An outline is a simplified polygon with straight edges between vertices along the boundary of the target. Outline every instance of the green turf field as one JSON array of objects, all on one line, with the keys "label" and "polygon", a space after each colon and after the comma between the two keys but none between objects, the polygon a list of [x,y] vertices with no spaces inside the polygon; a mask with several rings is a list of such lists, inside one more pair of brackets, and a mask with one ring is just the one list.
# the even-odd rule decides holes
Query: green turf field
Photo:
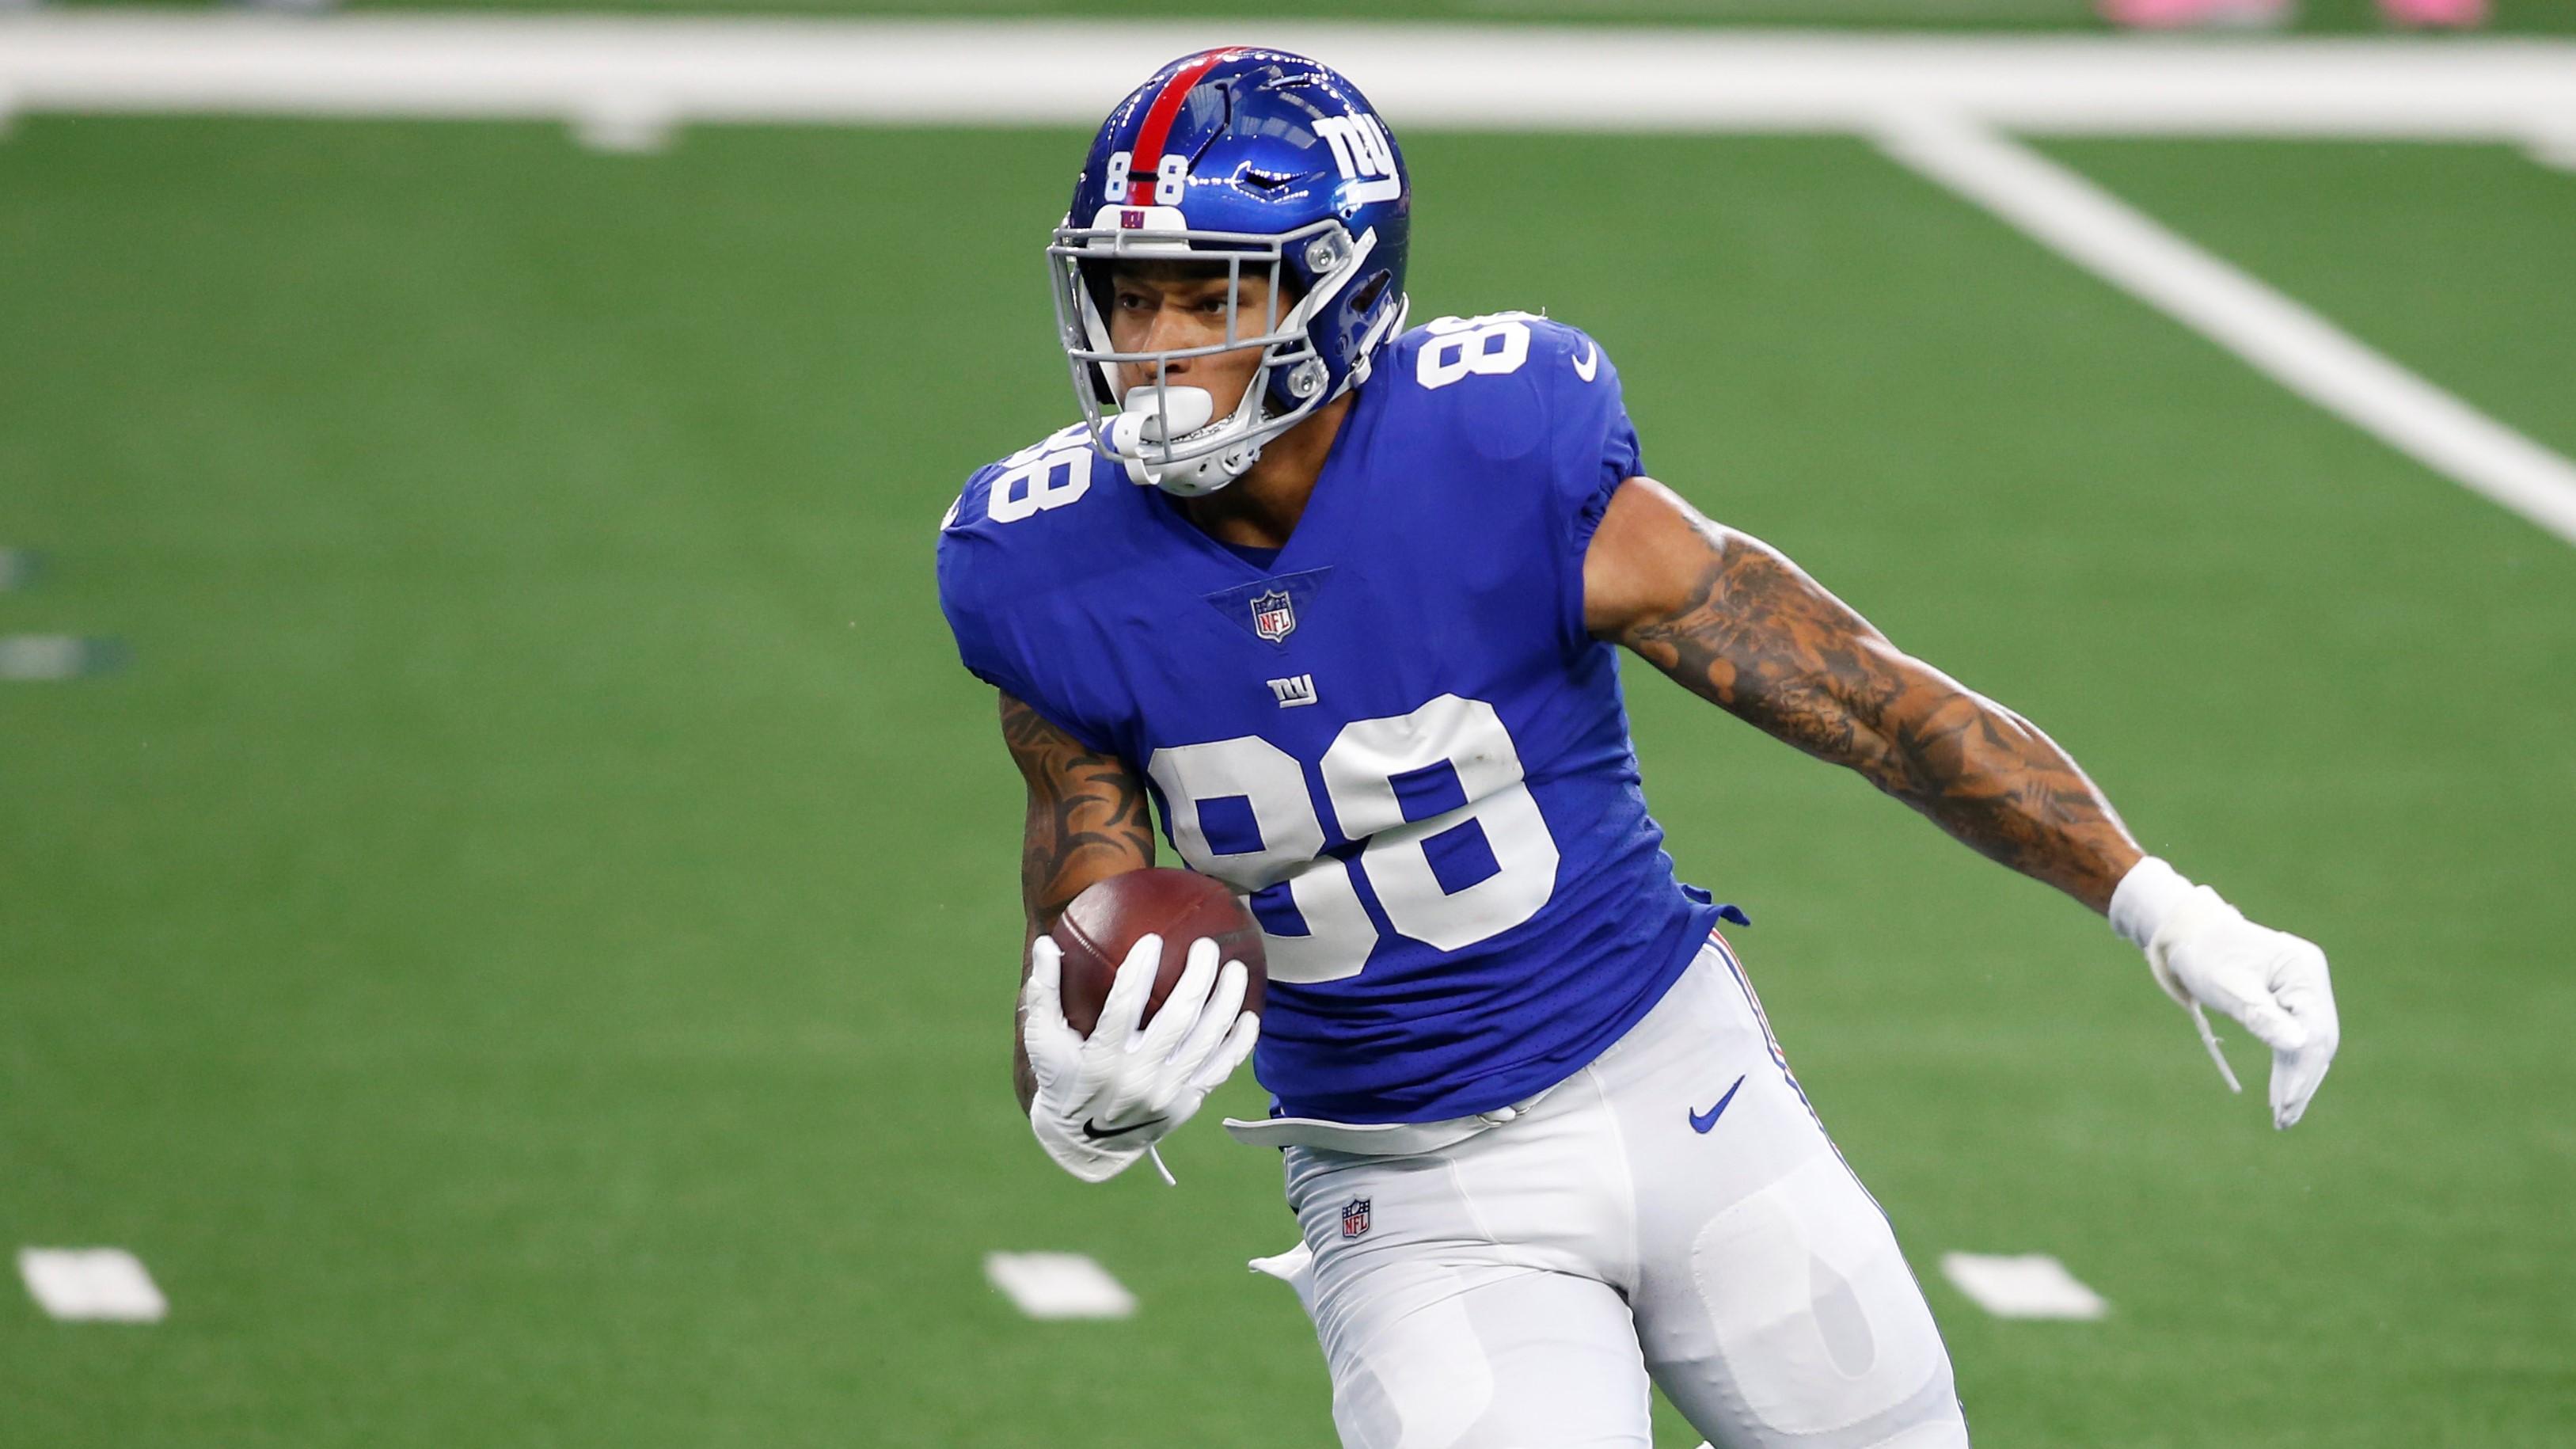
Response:
[{"label": "green turf field", "polygon": [[[700,130],[658,157],[586,154],[553,127],[36,119],[0,147],[0,543],[49,556],[37,585],[0,595],[0,631],[121,638],[122,673],[0,689],[0,1244],[129,1246],[172,1299],[158,1327],[65,1326],[0,1283],[0,1444],[58,1446],[1326,1446],[1324,1371],[1292,1296],[1242,1265],[1291,1242],[1274,1161],[1194,1125],[1169,1153],[1182,1183],[1075,1184],[1030,1143],[1006,1084],[1019,802],[982,687],[956,667],[930,586],[933,528],[964,473],[1067,419],[1036,252],[1083,140],[1073,132]],[[2347,1044],[2308,1121],[2285,1137],[2229,1096],[2134,955],[2079,909],[1968,855],[1898,808],[1651,679],[1631,680],[1647,784],[1685,872],[1754,912],[1741,943],[1804,1082],[1912,1253],[1949,1340],[1979,1445],[2544,1446],[2576,1437],[2576,891],[2576,551],[2369,440],[1856,141],[1784,138],[1585,142],[1407,133],[1418,193],[1415,316],[1539,306],[1591,329],[1620,361],[1651,469],[1721,517],[1771,537],[1908,645],[2045,723],[2095,772],[2151,847],[2334,954]],[[2576,450],[2576,182],[2500,149],[2093,142],[2051,150],[2546,444]],[[1948,1249],[2053,1252],[2115,1305],[2098,1325],[1991,1320],[1932,1271]],[[991,1249],[1089,1252],[1139,1296],[1129,1323],[1026,1322],[980,1278]],[[931,229],[883,200],[903,177],[969,174]],[[1553,205],[1537,226],[1507,188],[1544,181]]]}]

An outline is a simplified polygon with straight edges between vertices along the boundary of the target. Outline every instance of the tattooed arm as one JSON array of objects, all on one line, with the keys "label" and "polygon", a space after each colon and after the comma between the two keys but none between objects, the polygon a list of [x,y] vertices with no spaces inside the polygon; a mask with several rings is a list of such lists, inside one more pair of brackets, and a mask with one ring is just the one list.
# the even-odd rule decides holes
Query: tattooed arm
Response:
[{"label": "tattooed arm", "polygon": [[[1064,733],[1022,702],[1006,693],[999,696],[1002,733],[1027,787],[1021,879],[1025,929],[1021,958],[1025,977],[1029,945],[1050,928],[1074,898],[1095,881],[1154,864],[1153,832],[1145,792],[1136,775],[1117,757],[1094,751]],[[1028,1111],[1036,1089],[1022,1031],[1015,1028],[1014,1079],[1022,1110]]]},{"label": "tattooed arm", "polygon": [[1712,522],[1654,480],[1637,477],[1617,490],[1584,560],[1586,625],[1595,636],[1621,643],[1694,692],[1800,750],[1852,769],[1986,856],[2064,891],[2100,912],[2141,852],[2109,804],[2076,764],[2032,723],[1903,652],[1790,561],[1758,540]]}]

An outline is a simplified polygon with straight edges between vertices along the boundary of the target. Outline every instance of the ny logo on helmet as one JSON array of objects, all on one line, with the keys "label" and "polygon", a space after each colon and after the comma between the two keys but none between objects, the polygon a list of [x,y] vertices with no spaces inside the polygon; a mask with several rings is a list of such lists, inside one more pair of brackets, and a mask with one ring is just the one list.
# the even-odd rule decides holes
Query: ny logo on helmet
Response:
[{"label": "ny logo on helmet", "polygon": [[1341,177],[1355,184],[1345,199],[1352,206],[1398,198],[1402,192],[1395,155],[1381,123],[1373,116],[1363,113],[1346,116],[1323,116],[1313,121],[1313,130],[1329,144]]},{"label": "ny logo on helmet", "polygon": [[1254,597],[1250,602],[1255,632],[1263,640],[1274,643],[1282,642],[1297,627],[1290,596],[1284,591],[1275,590]]}]

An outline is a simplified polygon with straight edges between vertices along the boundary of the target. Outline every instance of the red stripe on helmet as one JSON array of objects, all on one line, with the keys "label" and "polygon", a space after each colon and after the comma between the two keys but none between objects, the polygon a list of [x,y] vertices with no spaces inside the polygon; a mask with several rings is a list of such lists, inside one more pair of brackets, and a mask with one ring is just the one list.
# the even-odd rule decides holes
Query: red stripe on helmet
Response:
[{"label": "red stripe on helmet", "polygon": [[1122,199],[1129,205],[1150,205],[1153,200],[1153,189],[1169,130],[1187,93],[1216,65],[1241,53],[1238,49],[1220,49],[1203,52],[1167,81],[1148,108],[1131,155],[1129,195]]}]

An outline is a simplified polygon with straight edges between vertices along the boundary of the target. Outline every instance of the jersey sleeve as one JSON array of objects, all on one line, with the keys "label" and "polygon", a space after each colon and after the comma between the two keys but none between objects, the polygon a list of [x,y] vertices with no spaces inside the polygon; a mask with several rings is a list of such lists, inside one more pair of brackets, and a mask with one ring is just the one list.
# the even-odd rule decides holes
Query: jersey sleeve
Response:
[{"label": "jersey sleeve", "polygon": [[937,551],[937,579],[941,606],[964,666],[979,678],[1016,697],[1029,688],[997,634],[982,584],[1001,564],[999,553],[982,529],[990,480],[996,469],[989,466],[971,476],[942,524]]},{"label": "jersey sleeve", "polygon": [[1583,559],[1613,494],[1622,482],[1643,472],[1639,438],[1625,407],[1618,371],[1591,336],[1561,323],[1543,322],[1534,325],[1533,359],[1548,419],[1550,490],[1547,510],[1557,534],[1558,590],[1564,639],[1570,651],[1592,642],[1584,626]]},{"label": "jersey sleeve", "polygon": [[992,482],[1007,471],[1007,464],[994,464],[971,476],[942,524],[935,560],[940,601],[962,663],[970,673],[1017,699],[1087,749],[1105,751],[1105,732],[1084,720],[1058,674],[1051,675],[1036,662],[1048,652],[1033,634],[1041,608],[1012,609],[1006,601],[1045,595],[1048,581],[1023,576],[1029,561],[1014,554],[988,512]]}]

